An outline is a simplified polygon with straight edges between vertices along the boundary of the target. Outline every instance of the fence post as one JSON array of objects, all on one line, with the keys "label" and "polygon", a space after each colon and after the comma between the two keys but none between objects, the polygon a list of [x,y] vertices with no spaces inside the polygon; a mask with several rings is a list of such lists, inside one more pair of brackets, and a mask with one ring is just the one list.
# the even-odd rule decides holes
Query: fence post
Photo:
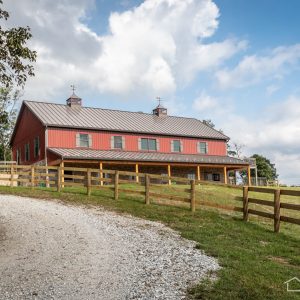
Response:
[{"label": "fence post", "polygon": [[119,196],[119,191],[118,187],[119,183],[119,171],[115,171],[115,184],[114,182],[115,186],[114,193],[115,200],[118,200]]},{"label": "fence post", "polygon": [[278,233],[280,229],[280,189],[274,191],[274,232]]},{"label": "fence post", "polygon": [[91,177],[91,170],[89,169],[87,169],[87,195],[90,196],[91,194],[91,184],[92,186]]},{"label": "fence post", "polygon": [[57,172],[57,192],[61,192],[61,179],[62,171],[61,167],[58,167]]},{"label": "fence post", "polygon": [[13,186],[14,180],[13,182],[14,176],[14,167],[12,164],[10,169],[11,173],[11,179],[10,186],[13,187]]},{"label": "fence post", "polygon": [[243,219],[244,221],[248,221],[248,203],[249,205],[248,198],[248,192],[249,188],[248,186],[244,186],[243,189]]},{"label": "fence post", "polygon": [[149,191],[150,193],[150,178],[149,174],[146,174],[145,177],[145,204],[148,205],[150,204]]},{"label": "fence post", "polygon": [[191,197],[190,195],[191,200],[190,204],[190,208],[192,212],[195,212],[196,208],[195,197],[195,180],[191,180]]},{"label": "fence post", "polygon": [[34,179],[35,179],[34,165],[32,165],[31,168],[31,189],[34,189],[35,185]]}]

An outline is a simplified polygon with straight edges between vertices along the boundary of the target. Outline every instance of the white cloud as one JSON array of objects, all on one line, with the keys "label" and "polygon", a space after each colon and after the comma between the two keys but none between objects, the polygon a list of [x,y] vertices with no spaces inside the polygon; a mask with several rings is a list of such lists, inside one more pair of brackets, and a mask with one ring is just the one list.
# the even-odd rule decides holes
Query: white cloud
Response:
[{"label": "white cloud", "polygon": [[121,13],[112,13],[109,19],[108,33],[104,35],[98,35],[84,23],[89,11],[95,4],[93,0],[67,0],[56,2],[49,0],[40,1],[34,0],[11,0],[4,3],[11,12],[11,25],[27,25],[31,27],[33,35],[32,45],[38,52],[38,60],[36,64],[36,77],[29,81],[26,91],[27,96],[35,98],[52,98],[71,83],[78,83],[82,86],[102,92],[119,94],[123,96],[134,93],[145,95],[150,94],[168,95],[175,92],[180,82],[188,85],[200,71],[206,71],[221,65],[224,61],[239,51],[245,48],[245,42],[230,39],[216,43],[205,43],[206,38],[212,36],[218,27],[219,12],[217,6],[210,0],[147,0],[137,7],[125,11]]},{"label": "white cloud", "polygon": [[300,97],[294,97],[292,96],[287,99],[261,112],[260,116],[254,119],[231,114],[226,118],[226,122],[223,122],[222,127],[227,135],[231,137],[233,141],[245,145],[245,155],[251,155],[255,153],[262,154],[272,160],[276,165],[282,182],[293,184],[300,184],[300,175],[299,171],[300,163],[300,138]]},{"label": "white cloud", "polygon": [[235,68],[219,70],[216,74],[216,78],[219,84],[222,88],[241,88],[259,83],[264,80],[270,80],[279,79],[283,77],[285,73],[290,71],[298,62],[300,58],[300,44],[296,44],[288,47],[278,47],[274,49],[266,56],[256,56],[258,55],[247,56],[242,59]]},{"label": "white cloud", "polygon": [[218,121],[228,117],[232,113],[233,107],[232,100],[224,96],[220,97],[210,96],[206,91],[202,91],[198,97],[194,100],[192,106],[197,115],[201,119],[210,119],[214,122],[217,127],[220,125]]}]

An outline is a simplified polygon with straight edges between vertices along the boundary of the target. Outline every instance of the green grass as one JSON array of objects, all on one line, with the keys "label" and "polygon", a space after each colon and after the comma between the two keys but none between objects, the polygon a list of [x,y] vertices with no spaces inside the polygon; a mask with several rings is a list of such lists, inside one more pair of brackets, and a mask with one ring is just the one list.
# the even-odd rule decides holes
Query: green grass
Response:
[{"label": "green grass", "polygon": [[[273,233],[272,222],[254,218],[248,223],[241,221],[241,213],[223,213],[198,207],[195,213],[191,214],[187,207],[162,206],[154,204],[147,207],[139,196],[127,196],[121,192],[119,201],[113,201],[112,192],[107,190],[101,190],[93,191],[92,197],[86,197],[86,189],[74,188],[66,188],[63,193],[58,193],[53,190],[38,189],[33,191],[27,188],[10,188],[0,187],[0,193],[49,199],[60,199],[68,203],[92,205],[99,205],[107,209],[155,221],[159,221],[180,232],[183,237],[196,241],[198,249],[203,249],[206,253],[217,258],[222,268],[216,275],[218,279],[213,282],[207,280],[191,289],[188,296],[193,299],[299,299],[300,293],[287,293],[283,282],[295,276],[300,277],[300,235],[299,226],[288,224],[282,226],[282,232],[278,234]],[[232,200],[232,196],[240,195],[240,191],[223,187],[213,186],[202,186],[196,188],[203,199],[229,204],[240,204]],[[171,192],[175,187],[157,187],[158,191]],[[184,195],[184,186],[178,186],[176,190],[177,195]],[[126,185],[126,188],[138,189],[142,187],[134,185]]]}]

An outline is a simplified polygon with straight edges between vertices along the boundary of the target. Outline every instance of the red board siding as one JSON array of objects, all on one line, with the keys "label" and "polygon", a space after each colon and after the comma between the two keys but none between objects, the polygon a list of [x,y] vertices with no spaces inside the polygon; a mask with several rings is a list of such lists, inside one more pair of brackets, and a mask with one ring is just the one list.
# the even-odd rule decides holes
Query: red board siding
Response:
[{"label": "red board siding", "polygon": [[[14,160],[17,160],[17,154],[16,156],[17,149],[20,149],[21,156],[20,161],[21,164],[31,164],[39,161],[44,159],[45,155],[45,131],[44,127],[40,121],[36,118],[25,105],[24,108],[20,116],[19,121],[17,125],[16,132],[12,145],[13,157]],[[34,140],[38,135],[40,143],[40,155],[34,158]],[[30,152],[30,160],[25,162],[25,144],[29,142]]]},{"label": "red board siding", "polygon": [[171,153],[171,141],[175,139],[180,139],[183,143],[183,154],[197,154],[197,141],[203,141],[208,143],[208,155],[219,155],[223,156],[227,154],[227,147],[225,141],[213,140],[198,139],[192,138],[182,138],[160,137],[148,135],[129,134],[105,132],[97,131],[90,131],[70,129],[60,129],[48,128],[48,147],[67,148],[76,148],[76,133],[86,133],[92,135],[92,149],[99,150],[111,150],[110,144],[111,136],[120,135],[125,137],[125,151],[138,151],[138,138],[146,137],[159,139],[160,143],[160,147],[159,152],[167,153]]}]

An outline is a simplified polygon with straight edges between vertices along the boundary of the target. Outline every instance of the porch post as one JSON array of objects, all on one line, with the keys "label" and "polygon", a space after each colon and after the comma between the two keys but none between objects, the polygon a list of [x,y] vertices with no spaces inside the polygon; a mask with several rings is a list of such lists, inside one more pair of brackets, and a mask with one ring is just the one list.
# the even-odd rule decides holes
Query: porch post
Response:
[{"label": "porch post", "polygon": [[[103,177],[103,172],[102,174],[103,168],[103,163],[101,162],[99,163],[100,175],[100,179],[104,178]],[[100,186],[103,186],[103,181],[100,181]]]},{"label": "porch post", "polygon": [[[137,164],[135,164],[135,172],[138,173],[139,173],[139,165]],[[139,177],[140,176],[136,175],[136,182],[139,183]]]},{"label": "porch post", "polygon": [[[168,164],[168,177],[171,177],[171,166],[172,165]],[[169,185],[171,185],[171,179],[169,179],[168,182]]]},{"label": "porch post", "polygon": [[64,166],[64,161],[61,161],[60,165],[61,169],[61,188],[64,188],[64,168],[63,170]]},{"label": "porch post", "polygon": [[248,186],[251,186],[251,172],[250,165],[249,165],[247,170],[248,176]]},{"label": "porch post", "polygon": [[228,183],[227,180],[227,168],[228,167],[224,166],[224,182],[227,186]]},{"label": "porch post", "polygon": [[201,175],[200,170],[200,165],[197,165],[197,180],[200,181],[201,180],[201,176],[200,173]]}]

